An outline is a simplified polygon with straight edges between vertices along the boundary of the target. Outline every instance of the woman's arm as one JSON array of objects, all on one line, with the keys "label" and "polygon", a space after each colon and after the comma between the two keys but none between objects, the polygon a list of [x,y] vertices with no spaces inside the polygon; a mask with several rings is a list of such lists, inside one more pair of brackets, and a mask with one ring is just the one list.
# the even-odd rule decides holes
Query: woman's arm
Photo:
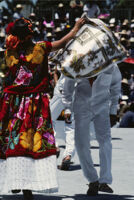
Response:
[{"label": "woman's arm", "polygon": [[55,67],[54,76],[54,84],[55,86],[57,82],[59,78],[58,79],[58,75],[57,72],[58,74],[57,67]]},{"label": "woman's arm", "polygon": [[52,50],[50,51],[55,51],[65,47],[66,44],[72,39],[73,39],[78,31],[85,22],[85,19],[84,18],[80,18],[75,24],[74,28],[66,35],[62,38],[59,40],[52,42]]}]

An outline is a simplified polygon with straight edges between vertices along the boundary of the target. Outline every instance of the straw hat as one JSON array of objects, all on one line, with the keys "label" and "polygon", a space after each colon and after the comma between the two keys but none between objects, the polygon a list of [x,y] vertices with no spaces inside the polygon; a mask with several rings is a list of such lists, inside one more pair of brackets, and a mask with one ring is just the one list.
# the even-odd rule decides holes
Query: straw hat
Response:
[{"label": "straw hat", "polygon": [[48,39],[48,37],[52,37],[52,33],[50,32],[48,32],[46,36]]},{"label": "straw hat", "polygon": [[57,27],[55,30],[56,34],[58,32],[60,32],[62,31],[61,27]]},{"label": "straw hat", "polygon": [[63,3],[59,3],[58,6],[60,8],[64,7]]},{"label": "straw hat", "polygon": [[39,26],[39,21],[36,21],[35,24],[37,26]]},{"label": "straw hat", "polygon": [[133,23],[129,26],[132,28],[134,28],[134,23]]},{"label": "straw hat", "polygon": [[129,24],[129,23],[128,19],[124,19],[123,23],[121,23],[125,25]]},{"label": "straw hat", "polygon": [[110,28],[115,27],[115,24],[111,23],[110,23],[109,27],[112,27]]},{"label": "straw hat", "polygon": [[18,9],[22,9],[24,7],[20,4],[17,4],[16,7]]},{"label": "straw hat", "polygon": [[30,13],[30,17],[35,17],[36,16],[35,13],[31,12],[33,13]]},{"label": "straw hat", "polygon": [[134,37],[131,37],[129,40],[129,42],[134,43]]},{"label": "straw hat", "polygon": [[119,40],[122,42],[123,41],[127,41],[126,38],[123,37]]},{"label": "straw hat", "polygon": [[109,21],[110,24],[114,24],[115,22],[115,18],[111,18]]},{"label": "straw hat", "polygon": [[6,36],[4,32],[2,32],[4,31],[0,32],[0,37],[5,37]]},{"label": "straw hat", "polygon": [[[120,105],[127,105],[127,102],[126,101],[122,101],[121,100]],[[122,97],[123,97],[123,96],[122,95]]]},{"label": "straw hat", "polygon": [[126,78],[123,78],[122,82],[121,80],[121,83],[128,84],[128,80]]},{"label": "straw hat", "polygon": [[128,96],[126,95],[122,95],[121,99],[125,101],[126,100],[128,100]]},{"label": "straw hat", "polygon": [[119,33],[122,35],[128,35],[127,31],[125,30],[123,30]]}]

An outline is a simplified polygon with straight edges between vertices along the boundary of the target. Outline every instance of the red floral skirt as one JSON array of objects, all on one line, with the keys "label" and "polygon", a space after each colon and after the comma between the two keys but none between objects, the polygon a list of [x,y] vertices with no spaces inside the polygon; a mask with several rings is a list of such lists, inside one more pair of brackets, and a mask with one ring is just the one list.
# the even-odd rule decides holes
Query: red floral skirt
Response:
[{"label": "red floral skirt", "polygon": [[49,106],[49,100],[47,94],[42,93],[25,95],[16,95],[7,93],[3,93],[2,97],[0,99],[0,158],[4,159],[8,157],[23,156],[27,157],[31,157],[35,159],[43,158],[51,155],[55,155],[56,153],[55,140],[52,125]]}]

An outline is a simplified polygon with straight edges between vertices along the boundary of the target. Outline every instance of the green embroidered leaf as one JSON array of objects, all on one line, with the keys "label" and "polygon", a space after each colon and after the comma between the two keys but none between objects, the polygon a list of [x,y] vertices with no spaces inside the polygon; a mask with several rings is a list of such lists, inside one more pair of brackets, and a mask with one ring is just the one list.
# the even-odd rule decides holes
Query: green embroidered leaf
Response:
[{"label": "green embroidered leaf", "polygon": [[14,143],[17,145],[19,141],[19,134],[18,136],[14,138]]},{"label": "green embroidered leaf", "polygon": [[12,151],[15,147],[15,146],[12,142],[9,146],[11,150],[12,148]]}]

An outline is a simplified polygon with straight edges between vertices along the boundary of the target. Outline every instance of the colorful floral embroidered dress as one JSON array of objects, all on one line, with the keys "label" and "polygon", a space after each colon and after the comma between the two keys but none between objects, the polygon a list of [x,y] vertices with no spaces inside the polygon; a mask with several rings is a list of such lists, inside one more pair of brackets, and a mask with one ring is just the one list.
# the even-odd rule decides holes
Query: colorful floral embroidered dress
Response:
[{"label": "colorful floral embroidered dress", "polygon": [[49,106],[49,100],[47,95],[48,89],[48,61],[47,56],[51,49],[51,43],[47,42],[39,42],[32,45],[25,51],[14,49],[16,50],[6,50],[5,55],[6,64],[10,68],[5,78],[3,90],[0,100],[0,158],[5,159],[9,157],[13,157],[20,156],[30,157],[35,159],[44,158],[56,154],[55,141],[51,121]]}]

